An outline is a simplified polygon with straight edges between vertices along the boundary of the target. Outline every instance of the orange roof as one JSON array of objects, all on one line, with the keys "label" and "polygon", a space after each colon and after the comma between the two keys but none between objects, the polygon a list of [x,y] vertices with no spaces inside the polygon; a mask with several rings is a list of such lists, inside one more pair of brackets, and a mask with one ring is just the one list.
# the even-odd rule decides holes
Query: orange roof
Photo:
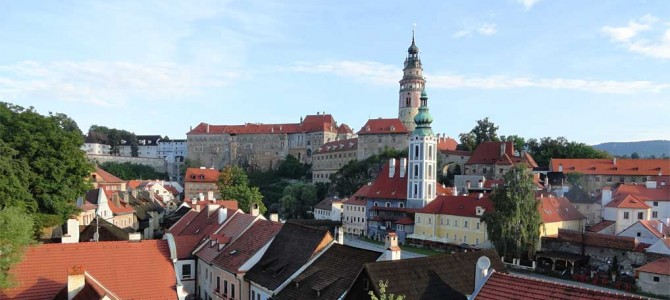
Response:
[{"label": "orange roof", "polygon": [[633,208],[644,209],[651,208],[645,202],[632,195],[628,194],[617,194],[614,199],[605,205],[605,207],[628,208]]},{"label": "orange roof", "polygon": [[524,163],[530,167],[537,167],[537,165],[533,158],[528,153],[524,152],[519,156],[515,156],[514,144],[511,142],[482,142],[475,150],[470,157],[470,158],[466,163],[466,165],[473,164],[484,164],[507,165],[512,165],[520,163]]},{"label": "orange roof", "polygon": [[[646,228],[654,235],[659,238],[664,238],[668,236],[670,236],[670,227],[663,223],[663,222],[656,220],[639,220],[641,221],[637,221]],[[661,225],[661,231],[657,230],[659,225]],[[635,224],[631,225],[632,226]]]},{"label": "orange roof", "polygon": [[343,140],[329,142],[325,143],[319,147],[316,152],[320,154],[323,153],[335,152],[344,151],[350,151],[358,149],[358,138],[352,138]]},{"label": "orange roof", "polygon": [[615,224],[617,222],[613,221],[604,220],[600,222],[591,226],[586,231],[595,232],[597,233]]},{"label": "orange roof", "polygon": [[353,132],[351,128],[346,124],[341,124],[337,129],[337,133],[340,134],[353,134]]},{"label": "orange roof", "polygon": [[[167,242],[163,240],[143,240],[139,242],[118,241],[112,242],[96,242],[65,244],[43,244],[32,246],[27,249],[23,260],[10,269],[10,274],[14,275],[20,286],[10,289],[0,290],[0,298],[21,299],[53,299],[67,284],[68,269],[74,266],[82,266],[85,271],[93,276],[122,299],[176,299],[176,277]],[[152,288],[147,288],[148,283]]]},{"label": "orange roof", "polygon": [[[235,210],[239,209],[237,200],[217,200],[213,201],[209,200],[204,200],[202,201],[198,201],[197,200],[196,205],[200,205],[201,207],[205,207],[206,205],[213,204],[217,204],[221,206],[230,209]],[[189,207],[194,208],[194,206],[191,201],[184,201],[184,204],[188,205]]]},{"label": "orange roof", "polygon": [[478,196],[439,196],[417,212],[418,213],[449,215],[478,218],[476,208],[480,207],[487,211],[492,212],[494,208],[492,203],[487,195],[480,199]]},{"label": "orange roof", "polygon": [[643,184],[639,185],[631,184],[622,184],[616,189],[615,194],[627,194],[634,195],[638,199],[644,201],[670,201],[670,186],[666,185],[664,186],[658,185],[657,188],[648,188]]},{"label": "orange roof", "polygon": [[356,191],[352,197],[353,198],[365,198],[371,186],[371,182],[370,184],[366,184],[362,186]]},{"label": "orange roof", "polygon": [[666,174],[670,173],[670,160],[664,159],[551,159],[550,164],[550,170],[557,173],[562,166],[563,172],[578,172],[587,175],[627,175],[650,176],[654,176],[660,173]]},{"label": "orange roof", "polygon": [[359,132],[357,133],[358,135],[375,134],[408,134],[409,132],[405,127],[400,120],[396,118],[390,119],[385,119],[379,118],[377,119],[369,119]]},{"label": "orange roof", "polygon": [[670,275],[670,258],[666,257],[664,257],[651,262],[646,264],[635,270],[637,271],[664,275]]},{"label": "orange roof", "polygon": [[322,115],[307,115],[302,123],[263,124],[257,123],[249,123],[242,125],[212,125],[205,123],[201,123],[186,134],[255,134],[284,133],[317,132],[324,131],[337,133],[336,122],[330,114],[324,114]]},{"label": "orange roof", "polygon": [[185,182],[208,182],[213,183],[217,182],[220,173],[217,169],[197,168],[188,168],[186,172],[185,179],[184,177]]},{"label": "orange roof", "polygon": [[97,175],[94,181],[98,183],[125,183],[125,181],[100,168],[97,165],[94,172],[92,173]]},{"label": "orange roof", "polygon": [[138,180],[129,180],[127,183],[127,187],[131,189],[135,189],[139,186],[145,182],[146,181]]},{"label": "orange roof", "polygon": [[582,214],[570,203],[568,199],[561,197],[544,197],[538,199],[541,203],[538,209],[544,223],[550,223],[563,221],[578,220],[587,218]]},{"label": "orange roof", "polygon": [[438,150],[443,151],[447,151],[452,150],[450,151],[455,151],[458,145],[458,143],[455,139],[448,137],[440,137],[439,139],[438,137],[438,142],[437,146]]}]

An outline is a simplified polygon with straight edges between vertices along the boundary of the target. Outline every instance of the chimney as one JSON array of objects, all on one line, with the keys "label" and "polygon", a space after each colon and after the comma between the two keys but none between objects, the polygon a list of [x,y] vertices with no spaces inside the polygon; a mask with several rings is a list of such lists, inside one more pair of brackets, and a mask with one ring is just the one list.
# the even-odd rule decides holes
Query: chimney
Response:
[{"label": "chimney", "polygon": [[478,260],[475,267],[475,284],[474,289],[475,291],[480,290],[480,289],[483,285],[489,273],[489,269],[491,264],[490,260],[485,256],[481,256]]},{"label": "chimney", "polygon": [[208,191],[208,192],[207,196],[209,201],[214,202],[216,201],[214,197],[213,191]]},{"label": "chimney", "polygon": [[85,283],[85,272],[82,266],[74,266],[68,269],[67,284],[68,300],[74,299],[80,291],[84,289]]},{"label": "chimney", "polygon": [[61,240],[62,243],[78,243],[79,241],[79,222],[75,219],[68,219],[66,224],[67,228],[67,234],[63,235],[62,239]]},{"label": "chimney", "polygon": [[616,166],[617,160],[617,159],[615,156],[612,161],[613,161],[613,165]]},{"label": "chimney", "polygon": [[559,164],[558,168],[558,172],[563,172],[563,166],[560,162]]},{"label": "chimney", "polygon": [[269,217],[270,219],[270,221],[275,222],[279,222],[279,218],[277,213],[271,213]]},{"label": "chimney", "polygon": [[602,189],[601,198],[601,203],[602,207],[605,207],[612,199],[612,191],[609,187],[605,187]]},{"label": "chimney", "polygon": [[657,226],[657,230],[664,238],[665,236],[665,231],[664,233],[663,228],[664,224],[660,221],[659,220]]},{"label": "chimney", "polygon": [[208,134],[210,131],[210,126],[211,125],[207,124],[206,131]]},{"label": "chimney", "polygon": [[466,183],[466,188],[468,191],[468,193],[471,187],[471,183],[470,180],[467,180]]},{"label": "chimney", "polygon": [[194,207],[197,203],[197,197],[196,199],[195,197],[191,199],[192,208],[194,208]]},{"label": "chimney", "polygon": [[657,187],[657,182],[655,181],[650,180],[645,182],[645,185],[647,189],[656,189]]},{"label": "chimney", "polygon": [[227,210],[225,207],[221,207],[218,211],[218,218],[217,220],[219,225],[226,221],[228,215]]},{"label": "chimney", "polygon": [[258,216],[260,213],[259,205],[255,203],[253,203],[250,208],[250,214],[253,216]]},{"label": "chimney", "polygon": [[199,201],[205,201],[204,195],[201,191],[198,196],[199,196]]},{"label": "chimney", "polygon": [[478,195],[478,199],[482,199],[484,194],[480,192]]},{"label": "chimney", "polygon": [[344,231],[342,227],[336,227],[337,235],[337,243],[341,245],[344,245]]},{"label": "chimney", "polygon": [[389,158],[389,178],[393,178],[395,173],[396,166],[396,162],[395,158],[391,158],[390,160]]},{"label": "chimney", "polygon": [[481,189],[483,188],[483,185],[484,183],[482,179],[481,178],[478,182],[478,188]]},{"label": "chimney", "polygon": [[133,232],[135,233],[129,233],[129,241],[132,242],[137,242],[141,241],[141,234],[137,232]]},{"label": "chimney", "polygon": [[405,157],[401,158],[400,159],[400,178],[404,178],[406,172],[407,164],[407,158],[403,158]]},{"label": "chimney", "polygon": [[505,154],[506,150],[506,142],[501,142],[500,147],[500,156],[503,156]]},{"label": "chimney", "polygon": [[401,256],[401,250],[399,246],[398,248],[398,239],[397,234],[392,232],[393,233],[389,233],[386,237],[385,246],[385,255],[384,260],[399,260]]}]

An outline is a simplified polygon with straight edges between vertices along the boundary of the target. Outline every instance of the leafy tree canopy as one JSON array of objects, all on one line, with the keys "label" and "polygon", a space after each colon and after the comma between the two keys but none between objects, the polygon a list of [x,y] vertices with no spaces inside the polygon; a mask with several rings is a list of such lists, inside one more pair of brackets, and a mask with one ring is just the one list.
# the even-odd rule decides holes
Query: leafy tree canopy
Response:
[{"label": "leafy tree canopy", "polygon": [[252,204],[258,204],[261,214],[265,213],[267,209],[263,202],[263,196],[258,187],[254,187],[250,186],[247,174],[240,168],[236,166],[226,166],[221,172],[217,183],[220,193],[222,199],[228,199],[237,200],[239,208],[248,214]]},{"label": "leafy tree canopy", "polygon": [[17,283],[9,276],[8,271],[12,265],[18,262],[22,259],[24,248],[33,242],[33,233],[32,229],[34,225],[31,215],[26,215],[22,208],[16,207],[7,207],[0,210],[0,237],[0,289],[5,289],[13,286]]},{"label": "leafy tree canopy", "polygon": [[145,180],[158,179],[168,179],[167,173],[156,172],[154,168],[148,165],[136,164],[128,162],[121,163],[115,162],[104,162],[99,166],[104,170],[124,180],[128,180],[141,179]]},{"label": "leafy tree canopy", "polygon": [[330,190],[331,194],[336,194],[340,197],[347,197],[353,194],[363,185],[373,180],[386,162],[391,158],[407,157],[407,150],[398,151],[398,150],[387,148],[382,153],[370,157],[361,161],[351,161],[338,170],[335,174],[331,175],[331,185]]},{"label": "leafy tree canopy", "polygon": [[64,114],[41,115],[32,108],[25,108],[7,103],[0,103],[0,165],[0,187],[0,209],[7,207],[20,207],[35,218],[36,229],[62,223],[77,211],[75,204],[76,199],[87,191],[90,186],[86,180],[93,168],[80,148],[83,143],[82,135],[75,122]]},{"label": "leafy tree canopy", "polygon": [[534,186],[531,174],[525,166],[518,164],[503,176],[504,184],[495,189],[490,198],[494,207],[493,211],[486,211],[482,217],[482,221],[486,224],[489,238],[500,254],[504,256],[512,255],[518,258],[525,254],[531,256],[539,237],[542,220],[538,210],[539,202],[535,199]]},{"label": "leafy tree canopy", "polygon": [[497,135],[498,126],[497,126],[486,117],[482,120],[478,120],[476,125],[470,132],[464,133],[459,134],[460,142],[461,142],[459,146],[462,150],[470,151],[474,151],[477,147],[477,146],[483,142],[492,141],[498,141],[500,140]]},{"label": "leafy tree canopy", "polygon": [[136,157],[138,156],[138,143],[136,135],[133,133],[123,130],[96,125],[91,125],[88,132],[88,139],[94,142],[96,142],[110,145],[110,155],[120,155],[120,146],[129,145],[131,146],[131,156]]},{"label": "leafy tree canopy", "polygon": [[388,284],[388,280],[384,281],[380,280],[378,284],[379,288],[380,295],[378,298],[373,291],[369,291],[368,294],[370,296],[371,300],[403,300],[406,298],[405,295],[395,295],[392,293],[387,293]]},{"label": "leafy tree canopy", "polygon": [[312,210],[314,205],[315,205],[320,201],[317,197],[317,190],[315,186],[311,184],[299,183],[294,183],[285,187],[282,198],[280,200],[283,218],[288,219],[301,219],[312,218],[313,216],[307,214],[307,210]]},{"label": "leafy tree canopy", "polygon": [[563,137],[559,137],[555,139],[549,137],[545,137],[538,141],[533,138],[528,140],[526,144],[526,149],[533,157],[539,166],[548,166],[551,158],[610,158],[610,155],[606,152],[598,150],[586,144],[570,141]]}]

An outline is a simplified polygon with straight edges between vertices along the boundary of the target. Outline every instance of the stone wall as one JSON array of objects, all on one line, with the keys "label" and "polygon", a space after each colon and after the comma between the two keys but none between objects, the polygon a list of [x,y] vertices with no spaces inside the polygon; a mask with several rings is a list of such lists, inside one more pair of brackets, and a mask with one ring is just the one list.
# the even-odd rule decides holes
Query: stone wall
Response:
[{"label": "stone wall", "polygon": [[359,135],[358,140],[358,145],[357,158],[359,161],[380,153],[386,148],[392,148],[400,151],[408,149],[409,145],[409,139],[407,134],[403,133],[397,134],[371,134]]},{"label": "stone wall", "polygon": [[87,154],[87,158],[91,161],[95,163],[100,164],[107,162],[111,162],[122,163],[128,162],[134,164],[148,165],[153,168],[156,172],[163,173],[167,173],[167,165],[165,160],[161,158],[134,157],[122,156],[97,155],[91,154]]},{"label": "stone wall", "polygon": [[[589,265],[604,271],[608,270],[613,259],[616,255],[620,268],[620,270],[632,275],[635,268],[645,264],[649,261],[644,252],[637,252],[620,249],[608,248],[589,246],[585,246],[583,255],[590,257],[589,261]],[[564,252],[582,255],[582,245],[548,239],[542,239],[542,251],[555,251]]]}]

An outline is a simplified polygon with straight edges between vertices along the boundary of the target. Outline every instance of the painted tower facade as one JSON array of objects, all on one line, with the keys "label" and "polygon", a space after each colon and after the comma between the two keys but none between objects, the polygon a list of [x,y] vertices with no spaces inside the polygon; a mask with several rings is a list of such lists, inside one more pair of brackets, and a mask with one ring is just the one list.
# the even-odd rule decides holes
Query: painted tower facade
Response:
[{"label": "painted tower facade", "polygon": [[420,95],[425,86],[425,81],[423,74],[422,64],[419,55],[419,49],[415,43],[414,33],[413,35],[411,45],[408,49],[408,54],[404,62],[403,77],[400,81],[399,100],[399,108],[398,117],[406,128],[410,131],[414,130],[415,127],[414,118],[418,113],[420,105]]},{"label": "painted tower facade", "polygon": [[415,125],[409,140],[408,163],[408,169],[407,206],[410,208],[421,208],[436,198],[436,193],[437,183],[436,179],[437,153],[437,138],[431,129],[432,117],[427,106],[428,97],[424,88],[420,97],[420,106],[413,120]]}]

